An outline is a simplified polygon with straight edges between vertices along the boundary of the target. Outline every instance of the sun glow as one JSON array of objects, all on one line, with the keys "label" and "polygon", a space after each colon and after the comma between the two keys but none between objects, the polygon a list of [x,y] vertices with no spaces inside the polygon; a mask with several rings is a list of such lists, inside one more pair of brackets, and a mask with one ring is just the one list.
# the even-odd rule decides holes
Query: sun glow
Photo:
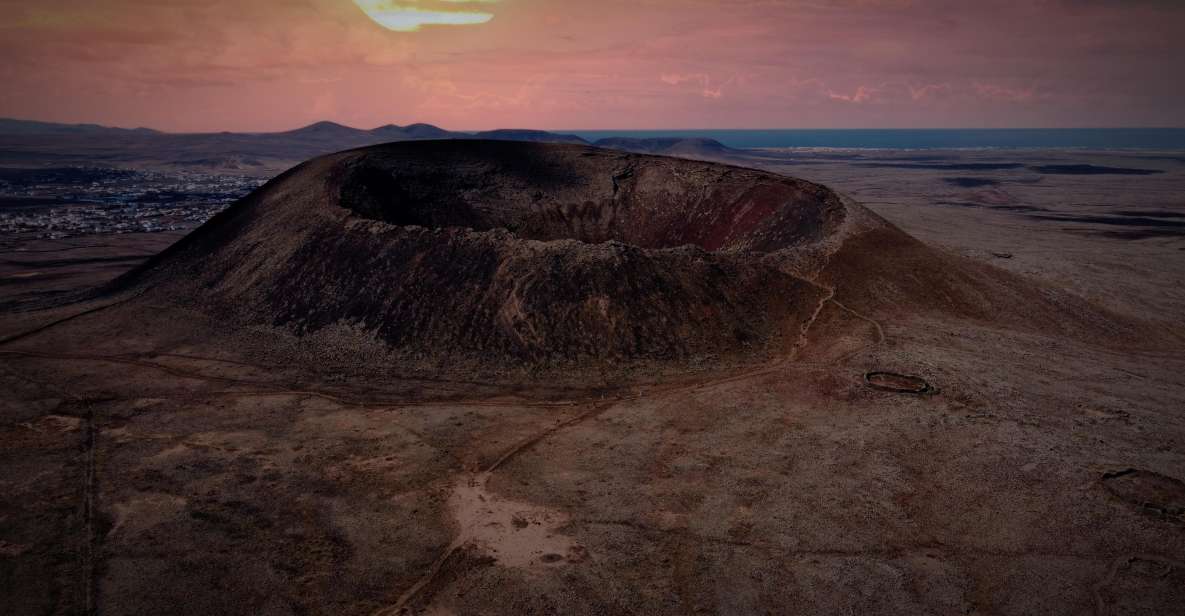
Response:
[{"label": "sun glow", "polygon": [[[489,12],[446,8],[447,4],[493,4],[498,0],[443,0],[422,3],[417,0],[354,0],[355,4],[361,8],[372,20],[390,30],[401,32],[414,32],[426,25],[475,25],[487,23],[495,16]],[[437,5],[434,8],[421,8],[419,4]]]}]

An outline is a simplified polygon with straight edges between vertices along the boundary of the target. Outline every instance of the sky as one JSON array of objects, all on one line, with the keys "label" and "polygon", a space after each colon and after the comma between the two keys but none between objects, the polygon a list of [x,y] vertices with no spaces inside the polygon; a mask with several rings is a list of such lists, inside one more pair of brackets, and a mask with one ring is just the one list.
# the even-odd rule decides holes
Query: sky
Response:
[{"label": "sky", "polygon": [[177,132],[286,130],[324,119],[359,127],[426,122],[457,130],[500,128],[595,129],[764,128],[940,128],[1185,126],[1185,0],[11,0],[0,2],[0,117],[155,128]]}]

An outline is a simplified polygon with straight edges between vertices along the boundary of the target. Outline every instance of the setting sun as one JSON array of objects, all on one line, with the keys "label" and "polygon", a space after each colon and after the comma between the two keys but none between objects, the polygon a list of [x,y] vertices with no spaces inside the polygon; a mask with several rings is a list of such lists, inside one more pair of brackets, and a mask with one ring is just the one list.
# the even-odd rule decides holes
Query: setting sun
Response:
[{"label": "setting sun", "polygon": [[[423,25],[475,25],[489,22],[493,17],[492,13],[477,11],[452,9],[443,7],[435,8],[422,8],[418,6],[410,6],[407,1],[395,2],[388,0],[353,0],[363,11],[377,23],[390,30],[402,32],[417,32]],[[476,4],[480,2],[465,2],[456,0],[445,2],[430,2],[425,4],[435,5],[448,4]],[[491,4],[496,0],[482,0],[481,4]],[[417,4],[415,0],[411,0],[411,4]]]}]

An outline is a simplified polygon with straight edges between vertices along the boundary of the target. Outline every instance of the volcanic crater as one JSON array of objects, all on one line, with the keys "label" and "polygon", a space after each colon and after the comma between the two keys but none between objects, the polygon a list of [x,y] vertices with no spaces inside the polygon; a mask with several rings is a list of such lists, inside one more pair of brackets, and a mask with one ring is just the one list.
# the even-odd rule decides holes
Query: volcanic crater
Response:
[{"label": "volcanic crater", "polygon": [[815,242],[835,232],[843,221],[844,211],[839,196],[822,186],[768,173],[725,166],[596,151],[494,142],[469,142],[460,147],[413,148],[425,156],[407,157],[405,148],[381,150],[347,162],[334,174],[339,196],[338,205],[362,217],[394,225],[439,228],[461,227],[477,231],[504,229],[523,239],[545,241],[571,239],[586,243],[617,241],[649,250],[693,246],[709,251],[772,251]]}]

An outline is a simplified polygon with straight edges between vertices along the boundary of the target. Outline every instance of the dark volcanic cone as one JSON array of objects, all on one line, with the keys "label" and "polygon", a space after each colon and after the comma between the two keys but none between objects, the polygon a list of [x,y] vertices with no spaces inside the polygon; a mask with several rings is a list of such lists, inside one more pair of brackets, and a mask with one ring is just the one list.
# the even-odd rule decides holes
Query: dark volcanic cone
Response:
[{"label": "dark volcanic cone", "polygon": [[[272,327],[337,349],[374,343],[405,357],[464,358],[486,361],[679,360],[788,351],[825,300],[835,293],[864,308],[932,305],[929,293],[941,293],[941,308],[994,315],[1027,291],[1000,282],[1008,277],[959,267],[860,207],[819,185],[755,170],[567,145],[481,141],[434,141],[377,146],[321,157],[295,168],[232,207],[117,284],[141,289],[157,301],[178,303],[239,326]],[[907,263],[897,271],[880,263]]]}]

